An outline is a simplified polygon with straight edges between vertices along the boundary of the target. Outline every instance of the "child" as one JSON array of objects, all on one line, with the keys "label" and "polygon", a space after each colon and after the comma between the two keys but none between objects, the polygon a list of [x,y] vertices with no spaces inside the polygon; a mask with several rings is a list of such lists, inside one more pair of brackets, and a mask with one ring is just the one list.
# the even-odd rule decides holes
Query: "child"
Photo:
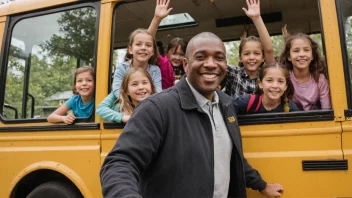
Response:
[{"label": "child", "polygon": [[[75,95],[73,96],[67,101],[52,113],[48,116],[47,120],[52,123],[56,123],[63,122],[67,124],[72,124],[77,117],[89,117],[92,113],[94,105],[94,91],[95,81],[94,68],[87,66],[82,66],[75,71],[74,77],[73,92]],[[69,110],[73,111],[66,116],[65,115]]]},{"label": "child", "polygon": [[155,86],[152,82],[152,79],[148,72],[143,69],[139,67],[134,67],[129,70],[123,78],[120,90],[119,98],[117,100],[113,93],[110,93],[102,102],[98,107],[96,113],[104,119],[109,121],[113,121],[119,123],[127,123],[134,108],[139,103],[150,95],[156,92]]},{"label": "child", "polygon": [[280,62],[285,65],[290,71],[290,77],[295,89],[293,100],[301,110],[331,109],[331,105],[329,91],[329,86],[328,81],[325,75],[326,74],[326,70],[324,62],[320,54],[319,45],[307,35],[302,33],[299,33],[294,35],[290,35],[285,41],[285,47],[280,57]]},{"label": "child", "polygon": [[[159,62],[159,66],[162,72],[163,83],[163,89],[170,87],[181,78],[184,74],[183,64],[183,60],[186,49],[186,43],[182,38],[176,37],[169,42],[167,49],[167,56],[158,55]],[[154,17],[148,29],[148,31],[155,37],[158,27],[162,19],[169,15],[169,14],[173,8],[168,8],[170,0],[157,0]],[[165,70],[169,71],[170,69],[173,70],[172,75],[169,73],[163,72]],[[171,83],[168,82],[173,82]]]},{"label": "child", "polygon": [[257,86],[257,77],[260,67],[265,60],[266,63],[275,62],[274,53],[270,36],[265,26],[260,14],[260,2],[255,1],[251,3],[247,0],[248,10],[246,8],[242,8],[247,16],[251,19],[256,27],[261,40],[259,38],[251,36],[243,39],[240,44],[239,51],[240,67],[232,67],[228,66],[227,77],[226,75],[227,81],[225,87],[225,93],[226,93],[234,98],[236,98],[241,95],[254,93],[255,89]]},{"label": "child", "polygon": [[186,43],[182,38],[176,37],[175,37],[168,43],[167,52],[167,57],[160,57],[160,59],[166,59],[171,66],[172,66],[174,75],[175,83],[177,83],[185,73],[183,66],[183,59],[185,54],[186,48]]},{"label": "child", "polygon": [[127,71],[133,67],[140,67],[146,70],[151,76],[155,87],[158,92],[162,91],[161,79],[162,81],[161,74],[159,67],[155,65],[157,61],[157,46],[154,37],[145,29],[137,29],[130,34],[129,43],[127,51],[126,58],[130,61],[126,61],[118,65],[114,74],[113,87],[113,93],[117,99],[120,92],[121,82],[123,78]]},{"label": "child", "polygon": [[259,89],[257,89],[256,93],[251,95],[244,95],[234,99],[235,108],[238,114],[255,113],[280,112],[289,112],[298,110],[297,106],[290,100],[288,100],[292,98],[294,92],[294,88],[290,80],[290,76],[288,71],[284,66],[279,63],[268,63],[270,64],[265,64],[259,72],[258,77],[258,81]]}]

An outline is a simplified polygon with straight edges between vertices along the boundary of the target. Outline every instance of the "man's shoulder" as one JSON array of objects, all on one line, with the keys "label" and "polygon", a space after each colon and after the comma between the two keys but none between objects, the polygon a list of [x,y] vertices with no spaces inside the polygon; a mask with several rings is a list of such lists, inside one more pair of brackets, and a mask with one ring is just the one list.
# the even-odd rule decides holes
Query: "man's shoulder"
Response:
[{"label": "man's shoulder", "polygon": [[219,99],[220,101],[225,102],[230,102],[232,99],[233,98],[220,90],[218,88],[216,91],[217,95],[218,93]]},{"label": "man's shoulder", "polygon": [[158,105],[170,105],[176,101],[179,101],[179,94],[175,86],[174,86],[152,95],[145,99],[145,101],[148,101],[154,103]]}]

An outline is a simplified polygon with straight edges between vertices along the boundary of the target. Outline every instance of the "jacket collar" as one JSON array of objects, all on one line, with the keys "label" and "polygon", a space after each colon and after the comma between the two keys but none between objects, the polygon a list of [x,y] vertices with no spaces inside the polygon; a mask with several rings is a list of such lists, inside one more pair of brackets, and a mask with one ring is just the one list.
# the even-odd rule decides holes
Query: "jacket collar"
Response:
[{"label": "jacket collar", "polygon": [[[190,87],[186,81],[185,76],[185,74],[176,85],[176,88],[179,94],[181,105],[182,108],[187,110],[194,109],[198,109],[199,107],[198,103],[195,97],[192,92]],[[221,91],[218,89],[214,90],[217,92],[219,98],[219,102],[221,106],[224,105],[229,105],[231,102],[231,97],[225,94]]]}]

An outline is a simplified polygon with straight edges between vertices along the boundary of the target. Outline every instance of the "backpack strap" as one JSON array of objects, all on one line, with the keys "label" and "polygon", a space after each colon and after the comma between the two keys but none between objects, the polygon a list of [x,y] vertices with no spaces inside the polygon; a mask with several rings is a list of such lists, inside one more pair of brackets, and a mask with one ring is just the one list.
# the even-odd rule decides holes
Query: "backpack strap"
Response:
[{"label": "backpack strap", "polygon": [[262,98],[262,94],[258,95],[259,94],[252,94],[250,97],[247,107],[247,108],[246,112],[249,113],[257,112],[259,109],[261,104]]}]

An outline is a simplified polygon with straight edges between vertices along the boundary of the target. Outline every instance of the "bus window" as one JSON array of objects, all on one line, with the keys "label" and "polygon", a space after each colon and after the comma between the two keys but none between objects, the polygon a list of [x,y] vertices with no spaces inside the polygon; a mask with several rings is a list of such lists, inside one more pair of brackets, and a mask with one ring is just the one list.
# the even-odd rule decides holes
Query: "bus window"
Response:
[{"label": "bus window", "polygon": [[[244,23],[248,28],[247,36],[257,36],[258,34],[254,26],[247,17],[242,17],[245,15],[241,9],[232,9],[229,11],[227,7],[219,7],[217,12],[213,12],[213,7],[209,8],[210,13],[189,9],[184,9],[180,3],[171,2],[171,7],[174,7],[173,14],[181,13],[185,12],[195,20],[195,25],[184,27],[173,27],[171,24],[168,30],[160,27],[156,35],[156,40],[161,41],[165,46],[169,41],[170,35],[182,38],[187,41],[195,35],[203,31],[209,31],[218,35],[225,43],[227,51],[228,64],[232,66],[238,66],[238,53],[241,35],[243,31]],[[272,38],[275,56],[279,57],[284,47],[284,40],[282,36],[282,29],[284,24],[287,24],[288,33],[302,32],[308,35],[320,45],[322,57],[325,57],[324,42],[318,2],[313,0],[303,4],[294,4],[286,5],[289,1],[285,3],[270,2],[271,6],[277,8],[280,12],[273,12],[268,6],[263,6],[262,12],[267,14],[263,19],[268,30]],[[112,38],[112,56],[115,56],[116,49],[125,48],[128,44],[128,37],[131,32],[140,27],[147,28],[153,16],[154,15],[142,12],[142,8],[150,7],[151,1],[142,1],[138,2],[123,3],[115,5]],[[249,116],[245,115],[239,117],[240,124],[282,123],[284,122],[301,121],[333,120],[333,110],[316,110],[314,111],[304,111],[285,113],[280,113],[280,116],[269,114],[258,114]],[[116,67],[114,60],[110,65],[111,71]],[[190,6],[202,6],[207,7],[209,4],[195,5],[189,2]],[[224,16],[218,16],[219,12]],[[254,120],[252,116],[259,118]],[[295,14],[298,12],[302,14]]]},{"label": "bus window", "polygon": [[[230,41],[224,42],[227,52],[227,61],[229,65],[235,66],[239,65],[239,52],[240,40],[236,40],[238,41]],[[282,35],[277,35],[275,36],[271,36],[273,46],[276,59],[277,58],[280,56],[280,55],[284,46],[284,42],[283,37]],[[319,33],[315,33],[317,34],[311,34],[310,37],[316,42],[317,42],[321,50],[323,49],[321,34]],[[323,56],[324,56],[323,51],[321,51],[322,55]]]},{"label": "bus window", "polygon": [[127,52],[127,48],[122,48],[118,49],[114,49],[112,53],[112,61],[110,69],[110,78],[109,87],[108,92],[109,94],[112,90],[112,85],[114,73],[119,64],[120,63],[124,61],[125,56]]},{"label": "bus window", "polygon": [[352,81],[351,83],[352,75],[352,22],[352,2],[347,0],[342,0],[338,1],[337,6],[341,9],[337,9],[340,11],[340,27],[341,33],[340,33],[342,40],[341,38],[341,43],[344,50],[342,50],[344,57],[344,62],[346,73],[345,71],[346,84],[346,88],[349,106],[349,110],[350,109],[352,108]]},{"label": "bus window", "polygon": [[14,23],[10,24],[11,32],[11,37],[7,60],[7,69],[4,101],[2,114],[5,119],[44,119],[52,112],[72,96],[73,75],[75,70],[81,66],[93,66],[96,36],[96,22],[97,14],[95,9],[91,7],[85,7],[72,10],[53,13],[29,18],[21,17],[17,19]]}]

